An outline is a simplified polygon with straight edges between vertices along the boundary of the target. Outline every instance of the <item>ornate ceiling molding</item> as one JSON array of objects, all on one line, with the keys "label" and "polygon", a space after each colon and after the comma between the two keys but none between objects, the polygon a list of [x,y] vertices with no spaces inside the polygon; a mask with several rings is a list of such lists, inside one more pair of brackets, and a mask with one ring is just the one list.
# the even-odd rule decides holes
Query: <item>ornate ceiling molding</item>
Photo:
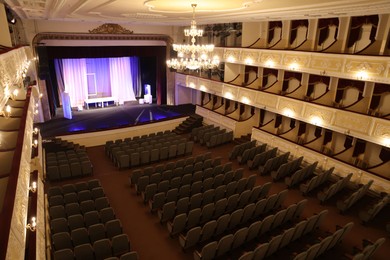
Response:
[{"label": "ornate ceiling molding", "polygon": [[68,41],[77,40],[104,41],[112,41],[116,40],[131,41],[164,41],[168,45],[172,44],[173,41],[171,37],[167,35],[151,34],[139,34],[129,33],[125,34],[99,33],[38,33],[34,38],[32,42],[34,47],[42,44],[43,41],[48,40],[70,40]]},{"label": "ornate ceiling molding", "polygon": [[89,30],[89,33],[96,34],[133,34],[133,31],[131,31],[117,24],[110,23],[106,23],[92,30]]}]

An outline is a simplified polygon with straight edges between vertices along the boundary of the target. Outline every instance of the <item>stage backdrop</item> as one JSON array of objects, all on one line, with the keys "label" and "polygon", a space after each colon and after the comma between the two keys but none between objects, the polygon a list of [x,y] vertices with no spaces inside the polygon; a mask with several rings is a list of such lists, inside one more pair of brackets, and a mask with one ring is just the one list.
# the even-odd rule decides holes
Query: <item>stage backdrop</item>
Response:
[{"label": "stage backdrop", "polygon": [[139,64],[138,57],[121,57],[117,58],[92,58],[70,59],[55,59],[54,61],[57,81],[60,97],[64,91],[69,94],[71,107],[83,106],[85,100],[97,98],[110,97],[116,102],[122,104],[126,101],[131,101],[136,100],[135,93],[139,92],[141,87],[139,83]]}]

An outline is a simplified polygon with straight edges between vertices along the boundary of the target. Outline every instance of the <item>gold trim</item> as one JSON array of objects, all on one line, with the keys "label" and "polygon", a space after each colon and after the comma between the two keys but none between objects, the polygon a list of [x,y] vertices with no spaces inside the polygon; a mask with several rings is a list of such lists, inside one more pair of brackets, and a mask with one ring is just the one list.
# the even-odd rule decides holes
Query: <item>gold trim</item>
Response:
[{"label": "gold trim", "polygon": [[106,23],[92,30],[89,30],[89,33],[96,34],[133,34],[133,31],[131,31],[117,24],[110,23]]}]

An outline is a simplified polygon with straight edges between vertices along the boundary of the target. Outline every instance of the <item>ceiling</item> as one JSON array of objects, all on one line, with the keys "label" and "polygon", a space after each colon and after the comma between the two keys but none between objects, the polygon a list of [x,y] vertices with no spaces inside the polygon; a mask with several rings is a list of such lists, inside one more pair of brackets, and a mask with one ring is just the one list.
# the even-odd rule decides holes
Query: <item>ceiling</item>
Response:
[{"label": "ceiling", "polygon": [[54,20],[75,21],[90,21],[101,22],[164,25],[188,25],[192,15],[191,3],[196,3],[196,19],[199,24],[206,24],[259,21],[265,20],[304,19],[341,16],[352,16],[390,13],[390,0],[384,0],[2,0],[22,19]]}]

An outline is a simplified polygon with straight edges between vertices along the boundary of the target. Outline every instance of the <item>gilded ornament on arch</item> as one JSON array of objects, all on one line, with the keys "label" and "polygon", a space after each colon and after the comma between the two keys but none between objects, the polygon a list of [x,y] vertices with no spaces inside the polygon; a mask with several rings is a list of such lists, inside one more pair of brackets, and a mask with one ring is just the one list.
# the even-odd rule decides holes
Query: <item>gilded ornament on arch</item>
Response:
[{"label": "gilded ornament on arch", "polygon": [[89,30],[89,33],[96,34],[133,34],[133,31],[131,31],[123,27],[118,24],[108,23],[106,23],[92,30]]}]

